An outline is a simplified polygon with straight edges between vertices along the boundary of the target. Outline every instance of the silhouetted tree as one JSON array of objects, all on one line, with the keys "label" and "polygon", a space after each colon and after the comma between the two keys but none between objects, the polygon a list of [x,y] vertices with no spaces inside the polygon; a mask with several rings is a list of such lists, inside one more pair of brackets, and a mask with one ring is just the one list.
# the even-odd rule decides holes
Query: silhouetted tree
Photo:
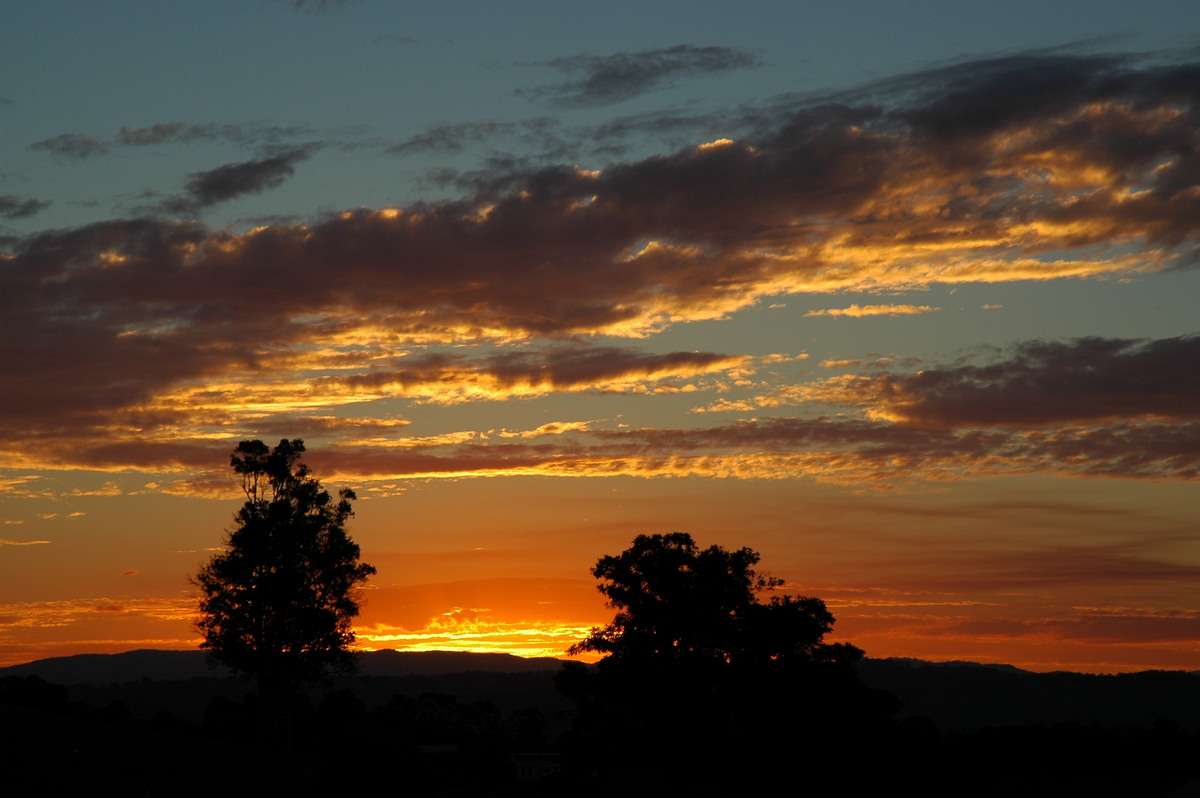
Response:
[{"label": "silhouetted tree", "polygon": [[202,648],[208,649],[217,661],[256,678],[260,697],[268,713],[277,712],[284,698],[305,682],[353,669],[351,620],[359,613],[357,590],[376,569],[359,561],[360,549],[345,532],[346,521],[352,516],[353,491],[344,488],[335,502],[299,459],[306,449],[301,439],[282,440],[273,450],[260,441],[241,441],[231,457],[231,466],[241,478],[247,499],[236,517],[236,528],[229,534],[225,551],[214,556],[193,580],[200,590],[198,630],[203,634]]},{"label": "silhouetted tree", "polygon": [[560,689],[577,702],[578,714],[570,745],[580,771],[607,774],[605,788],[633,794],[660,794],[700,790],[695,794],[742,794],[738,782],[748,770],[782,775],[802,757],[828,758],[833,748],[852,739],[860,746],[889,723],[895,700],[864,687],[851,667],[863,654],[855,646],[823,642],[835,620],[819,598],[760,595],[783,585],[782,580],[755,571],[760,555],[751,549],[699,548],[689,534],[640,535],[621,555],[601,557],[592,571],[616,616],[570,649],[571,654],[594,652],[605,655],[593,670],[570,662],[557,677]]},{"label": "silhouetted tree", "polygon": [[571,647],[570,654],[597,652],[616,660],[659,666],[676,663],[728,663],[738,665],[760,664],[769,660],[818,661],[850,663],[862,656],[862,651],[846,644],[825,644],[822,637],[831,631],[834,619],[820,599],[775,596],[762,604],[757,595],[784,585],[782,580],[754,571],[761,555],[747,547],[731,551],[715,545],[701,550],[687,533],[673,533],[665,535],[639,535],[631,547],[617,556],[602,556],[591,573],[603,582],[598,587],[616,613],[614,620]]}]

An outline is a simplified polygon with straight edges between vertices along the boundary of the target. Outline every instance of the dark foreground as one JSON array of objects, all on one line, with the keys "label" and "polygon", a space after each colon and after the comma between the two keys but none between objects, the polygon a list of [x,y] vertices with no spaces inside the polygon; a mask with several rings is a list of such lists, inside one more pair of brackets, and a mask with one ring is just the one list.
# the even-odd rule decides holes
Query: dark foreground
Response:
[{"label": "dark foreground", "polygon": [[[207,796],[216,795],[329,795],[354,790],[379,795],[485,796],[638,795],[802,795],[830,793],[929,796],[1088,796],[1188,798],[1200,794],[1200,677],[1182,673],[1153,673],[1114,677],[1027,673],[980,667],[925,667],[910,663],[867,661],[860,668],[867,684],[897,696],[901,708],[884,723],[824,731],[794,708],[759,728],[740,731],[705,748],[703,740],[685,746],[630,731],[627,739],[590,739],[577,728],[574,705],[555,690],[553,671],[413,674],[410,663],[331,683],[294,700],[278,739],[264,743],[255,696],[247,683],[226,677],[144,678],[67,685],[0,670],[0,791],[7,795]],[[693,711],[703,717],[701,697]]]}]

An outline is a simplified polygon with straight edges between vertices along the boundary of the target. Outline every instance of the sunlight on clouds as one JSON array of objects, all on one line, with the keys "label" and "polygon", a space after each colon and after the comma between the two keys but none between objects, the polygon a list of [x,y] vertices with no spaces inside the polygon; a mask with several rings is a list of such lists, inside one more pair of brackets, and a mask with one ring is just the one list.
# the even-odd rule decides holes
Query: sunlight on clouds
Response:
[{"label": "sunlight on clouds", "polygon": [[412,630],[383,624],[355,627],[357,647],[365,650],[394,649],[405,651],[439,651],[500,652],[526,657],[564,657],[568,647],[588,634],[591,626],[557,623],[551,620],[527,621],[506,621],[495,618],[488,609],[469,609],[456,607],[431,621],[425,628]]},{"label": "sunlight on clouds", "polygon": [[[8,496],[28,498],[43,497],[49,497],[53,494],[48,489],[34,489],[30,487],[44,480],[43,475],[30,474],[19,476],[8,476],[0,475],[0,496]],[[30,457],[17,457],[19,462],[15,462],[7,456],[10,452],[3,452],[10,466],[31,467],[37,467],[36,460]]]},{"label": "sunlight on clouds", "polygon": [[883,315],[893,316],[900,315],[914,315],[942,310],[941,309],[924,305],[920,306],[908,305],[874,305],[860,306],[852,303],[849,307],[807,311],[804,316],[861,317]]},{"label": "sunlight on clouds", "polygon": [[502,429],[494,434],[504,438],[531,438],[546,435],[560,435],[571,432],[582,432],[591,430],[593,422],[585,421],[581,422],[549,422],[531,430],[516,430]]},{"label": "sunlight on clouds", "polygon": [[65,495],[72,496],[104,496],[109,497],[123,495],[122,489],[114,481],[106,481],[102,487],[91,490],[74,489]]},{"label": "sunlight on clouds", "polygon": [[42,629],[80,625],[106,620],[116,616],[135,617],[158,621],[189,621],[196,613],[195,600],[186,597],[162,598],[141,597],[116,599],[103,597],[0,604],[0,642],[9,635],[11,630],[23,628]]}]

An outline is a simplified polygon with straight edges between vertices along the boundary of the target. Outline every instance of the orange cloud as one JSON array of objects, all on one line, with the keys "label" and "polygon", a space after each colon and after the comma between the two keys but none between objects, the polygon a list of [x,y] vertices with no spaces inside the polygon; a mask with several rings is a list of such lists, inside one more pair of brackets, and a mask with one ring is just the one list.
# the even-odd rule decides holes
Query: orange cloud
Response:
[{"label": "orange cloud", "polygon": [[927,305],[918,306],[910,305],[871,305],[861,306],[853,304],[848,307],[817,310],[806,312],[805,316],[811,317],[816,316],[849,317],[854,318],[881,315],[893,316],[902,315],[916,315],[941,310]]},{"label": "orange cloud", "polygon": [[543,579],[494,579],[369,590],[361,619],[355,628],[359,646],[370,649],[498,651],[525,656],[565,657],[565,650],[607,617],[602,598],[591,582],[583,580]]}]

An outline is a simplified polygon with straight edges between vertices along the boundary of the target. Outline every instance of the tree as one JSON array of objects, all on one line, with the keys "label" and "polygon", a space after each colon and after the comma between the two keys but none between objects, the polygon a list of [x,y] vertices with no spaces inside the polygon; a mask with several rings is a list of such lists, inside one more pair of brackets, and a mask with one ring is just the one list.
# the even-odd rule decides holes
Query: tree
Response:
[{"label": "tree", "polygon": [[820,599],[773,595],[766,604],[758,600],[759,594],[782,586],[784,581],[755,571],[761,555],[747,547],[731,551],[715,545],[701,550],[687,533],[636,536],[632,546],[617,556],[602,556],[591,573],[603,582],[598,587],[616,613],[613,621],[570,648],[571,655],[595,651],[618,661],[650,665],[720,663],[755,666],[773,660],[850,663],[863,654],[848,644],[824,644],[823,637],[832,630],[834,619]]},{"label": "tree", "polygon": [[592,571],[615,614],[613,620],[570,648],[570,654],[597,653],[604,655],[593,670],[568,662],[557,678],[559,689],[576,702],[578,710],[569,749],[580,772],[598,773],[605,790],[628,793],[744,794],[747,771],[788,778],[799,758],[829,759],[837,747],[884,732],[896,707],[894,698],[865,688],[851,667],[864,653],[852,645],[823,642],[835,620],[820,598],[762,595],[783,586],[782,580],[755,571],[760,555],[751,549],[699,548],[689,534],[639,535],[621,555],[601,557]]},{"label": "tree", "polygon": [[360,560],[360,549],[345,532],[355,494],[343,488],[336,502],[299,460],[305,449],[302,439],[284,440],[271,450],[261,441],[241,441],[231,456],[231,466],[240,477],[247,499],[236,516],[236,528],[228,535],[225,551],[215,555],[193,580],[200,590],[198,629],[204,637],[201,647],[209,650],[215,660],[257,679],[260,698],[270,709],[305,682],[317,680],[330,673],[352,670],[355,662],[349,648],[355,640],[350,621],[359,613],[358,590],[376,570]]}]

